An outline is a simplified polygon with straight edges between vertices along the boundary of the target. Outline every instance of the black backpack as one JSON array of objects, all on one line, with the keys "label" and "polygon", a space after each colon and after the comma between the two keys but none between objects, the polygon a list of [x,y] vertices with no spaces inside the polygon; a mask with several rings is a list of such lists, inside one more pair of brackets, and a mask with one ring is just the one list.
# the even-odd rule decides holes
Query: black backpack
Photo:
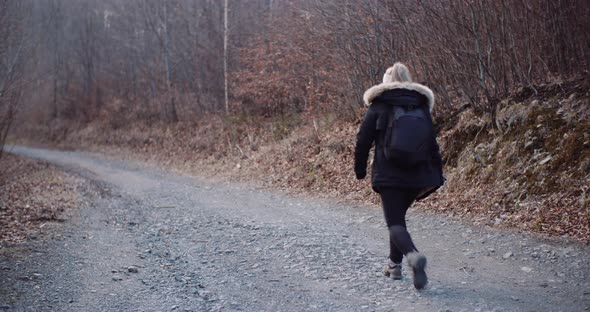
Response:
[{"label": "black backpack", "polygon": [[393,105],[389,117],[387,126],[384,137],[384,151],[386,159],[401,167],[409,168],[417,166],[429,160],[432,156],[432,149],[435,138],[434,129],[431,118],[428,111],[423,107],[408,105]]}]

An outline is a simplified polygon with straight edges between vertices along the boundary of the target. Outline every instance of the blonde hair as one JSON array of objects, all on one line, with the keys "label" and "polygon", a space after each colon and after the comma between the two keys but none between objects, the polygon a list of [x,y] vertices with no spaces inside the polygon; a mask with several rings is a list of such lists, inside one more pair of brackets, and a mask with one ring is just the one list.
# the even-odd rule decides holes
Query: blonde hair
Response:
[{"label": "blonde hair", "polygon": [[383,83],[398,82],[412,82],[412,78],[408,68],[404,64],[397,62],[392,67],[388,68],[386,72],[383,77]]}]

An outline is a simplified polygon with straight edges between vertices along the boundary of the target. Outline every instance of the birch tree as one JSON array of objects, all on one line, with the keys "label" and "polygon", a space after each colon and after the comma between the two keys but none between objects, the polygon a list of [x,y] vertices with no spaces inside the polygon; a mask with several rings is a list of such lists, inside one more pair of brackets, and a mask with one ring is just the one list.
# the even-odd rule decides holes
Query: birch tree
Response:
[{"label": "birch tree", "polygon": [[229,93],[228,86],[228,60],[229,56],[228,45],[229,38],[228,7],[228,0],[224,0],[224,30],[223,34],[224,38],[224,60],[223,64],[224,68],[224,98],[225,110],[226,114],[229,114],[229,96],[228,91]]}]

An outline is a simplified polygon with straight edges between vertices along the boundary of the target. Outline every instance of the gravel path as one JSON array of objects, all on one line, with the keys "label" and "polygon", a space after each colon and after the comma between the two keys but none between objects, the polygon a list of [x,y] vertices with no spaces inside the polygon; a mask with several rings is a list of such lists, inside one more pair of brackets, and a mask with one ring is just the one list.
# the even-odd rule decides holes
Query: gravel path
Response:
[{"label": "gravel path", "polygon": [[84,178],[86,202],[76,215],[59,227],[51,237],[0,250],[0,310],[16,311],[590,311],[590,248],[582,245],[541,239],[533,236],[475,228],[447,218],[412,210],[409,216],[409,227],[417,245],[428,258],[429,287],[421,292],[415,291],[406,266],[405,274],[409,277],[397,282],[381,275],[387,252],[387,234],[379,208],[290,196],[246,185],[204,181],[194,177],[180,176],[142,165],[110,160],[95,154],[54,151],[16,147],[11,152],[48,161]]}]

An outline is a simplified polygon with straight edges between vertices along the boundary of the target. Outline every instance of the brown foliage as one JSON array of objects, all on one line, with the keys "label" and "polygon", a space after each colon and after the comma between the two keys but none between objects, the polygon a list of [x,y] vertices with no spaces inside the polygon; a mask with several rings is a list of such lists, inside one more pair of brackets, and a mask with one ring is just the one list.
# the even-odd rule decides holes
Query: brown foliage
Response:
[{"label": "brown foliage", "polygon": [[[319,105],[339,110],[343,107],[358,107],[362,93],[367,87],[378,82],[386,68],[397,61],[407,62],[417,74],[418,80],[429,85],[436,91],[438,104],[435,113],[443,118],[468,103],[479,112],[486,112],[495,120],[498,104],[515,86],[522,85],[530,87],[549,78],[571,76],[585,70],[589,66],[588,41],[588,20],[581,17],[590,13],[590,5],[585,1],[557,2],[551,1],[466,1],[462,0],[424,1],[372,1],[361,3],[353,1],[299,1],[292,4],[279,23],[243,53],[242,62],[245,68],[234,82],[239,95],[243,95],[243,105],[260,109],[289,106],[299,109],[306,89],[321,95],[323,89],[333,96],[319,99]],[[309,81],[315,72],[318,80],[323,87]]]},{"label": "brown foliage", "polygon": [[314,21],[303,13],[298,12],[295,6],[291,5],[272,21],[268,32],[253,39],[250,46],[241,50],[240,58],[242,69],[232,74],[233,87],[232,92],[240,111],[269,116],[290,113],[320,113],[333,112],[350,117],[357,112],[351,108],[359,105],[346,106],[350,94],[344,86],[349,85],[343,73],[345,68],[336,54],[330,52],[335,46],[331,34],[314,31]]},{"label": "brown foliage", "polygon": [[[362,95],[365,89],[379,82],[385,69],[398,60],[407,63],[415,74],[416,80],[432,87],[437,95],[436,116],[446,118],[467,104],[495,120],[499,102],[516,86],[532,87],[548,79],[564,78],[584,72],[589,66],[589,23],[590,5],[584,0],[564,1],[535,0],[531,1],[402,0],[384,1],[326,0],[271,1],[257,0],[229,3],[228,33],[225,37],[223,1],[120,1],[58,0],[45,2],[28,2],[40,23],[25,26],[35,35],[40,47],[34,49],[37,62],[25,70],[27,78],[41,76],[38,86],[31,86],[26,99],[30,110],[42,110],[47,106],[46,121],[65,119],[88,122],[96,118],[123,119],[127,122],[156,119],[170,123],[195,119],[205,114],[225,112],[224,61],[228,63],[230,113],[268,116],[304,113],[311,117],[329,113],[350,120],[358,118]],[[228,47],[224,48],[224,37],[228,39]],[[116,103],[120,108],[104,107]]]},{"label": "brown foliage", "polygon": [[[525,88],[516,91],[509,97],[500,102],[498,114],[498,129],[486,127],[490,117],[478,115],[470,108],[459,114],[452,124],[442,128],[439,138],[444,159],[447,184],[432,197],[418,204],[419,207],[466,219],[477,224],[520,229],[554,235],[566,235],[586,242],[590,235],[588,187],[590,183],[590,142],[587,106],[589,97],[587,78],[532,86],[540,92],[536,95]],[[282,118],[272,119],[255,117],[227,119],[210,116],[191,124],[182,122],[172,125],[161,123],[141,125],[131,124],[112,130],[98,123],[67,135],[62,142],[102,151],[113,150],[119,156],[125,154],[196,175],[235,180],[243,180],[291,190],[295,189],[333,198],[376,202],[379,198],[371,191],[369,179],[357,182],[352,171],[354,140],[359,123],[319,118],[310,127],[295,116],[286,115]]]},{"label": "brown foliage", "polygon": [[63,221],[65,211],[76,206],[78,202],[78,195],[75,189],[78,182],[73,178],[44,163],[8,154],[0,160],[0,165],[4,169],[0,173],[0,243],[12,243],[24,240],[30,234],[36,233],[49,222]]}]

